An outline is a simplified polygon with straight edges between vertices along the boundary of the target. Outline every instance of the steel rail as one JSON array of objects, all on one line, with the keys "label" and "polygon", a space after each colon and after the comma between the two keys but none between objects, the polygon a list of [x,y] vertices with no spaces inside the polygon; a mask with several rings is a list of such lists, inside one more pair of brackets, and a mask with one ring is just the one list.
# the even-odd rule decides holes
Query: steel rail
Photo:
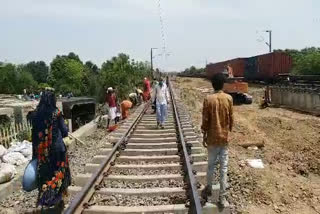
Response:
[{"label": "steel rail", "polygon": [[170,80],[168,79],[170,81],[166,81],[168,82],[174,113],[178,131],[179,139],[180,142],[182,146],[186,170],[190,188],[189,191],[191,191],[189,195],[191,200],[190,199],[190,204],[189,213],[196,214],[201,214],[202,212],[202,208],[199,197],[198,193],[196,180],[194,175],[187,150],[187,147],[184,138],[182,128],[180,122],[179,115],[177,109],[175,97],[173,91]]},{"label": "steel rail", "polygon": [[144,108],[132,124],[113,147],[111,151],[107,156],[105,160],[100,165],[99,169],[94,173],[86,184],[82,189],[76,196],[74,200],[72,201],[70,205],[64,213],[67,214],[73,214],[80,209],[79,205],[80,206],[90,190],[94,185],[97,181],[99,176],[103,173],[104,169],[110,164],[113,157],[120,147],[120,145],[126,142],[127,138],[130,133],[136,126],[149,107],[149,103],[147,103]]}]

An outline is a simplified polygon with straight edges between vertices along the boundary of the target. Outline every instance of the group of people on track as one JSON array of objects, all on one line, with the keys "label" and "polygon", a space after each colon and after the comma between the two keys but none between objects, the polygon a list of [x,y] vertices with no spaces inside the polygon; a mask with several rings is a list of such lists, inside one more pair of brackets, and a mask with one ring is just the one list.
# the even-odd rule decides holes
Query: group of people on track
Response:
[{"label": "group of people on track", "polygon": [[[143,102],[147,102],[151,100],[154,111],[157,115],[157,128],[164,128],[164,125],[167,114],[167,108],[169,100],[169,95],[167,86],[163,78],[158,79],[160,80],[154,79],[152,85],[152,87],[148,78],[144,78],[143,83],[143,91],[137,86],[135,87],[134,92],[132,92],[128,95],[128,99],[125,99],[119,103],[116,94],[116,90],[111,87],[110,86],[107,90],[105,102],[109,107],[108,116],[107,128],[112,131],[119,121],[121,116],[122,121],[123,120],[129,117],[129,110],[134,106],[139,105]],[[114,122],[114,126],[110,127],[111,122]]]},{"label": "group of people on track", "polygon": [[[64,137],[68,136],[68,129],[64,122],[62,114],[56,105],[56,97],[53,89],[48,88],[44,90],[39,103],[32,119],[32,133],[33,159],[37,159],[37,190],[38,188],[37,206],[41,206],[41,213],[62,213],[64,208],[63,199],[67,194],[67,189],[71,182],[71,177],[67,153],[67,149],[63,141]],[[219,202],[222,206],[226,205],[227,172],[228,162],[228,133],[232,130],[233,122],[233,105],[232,97],[222,91],[225,78],[223,74],[216,74],[211,81],[215,92],[204,99],[203,108],[202,130],[203,134],[203,145],[208,149],[208,161],[207,184],[202,194],[203,198],[212,195],[212,183],[216,166],[219,161],[220,165],[220,189]],[[146,77],[143,82],[144,87],[143,91],[135,87],[136,96],[131,94],[128,100],[123,100],[120,105],[122,119],[129,117],[129,109],[134,105],[138,105],[141,101],[148,102],[151,98],[157,117],[157,127],[163,129],[167,115],[167,110],[170,99],[166,82],[162,79],[153,81],[152,88],[149,80]],[[112,119],[116,124],[119,118],[118,103],[117,97],[114,89],[110,87],[107,91],[106,101],[109,107],[109,126]]]}]

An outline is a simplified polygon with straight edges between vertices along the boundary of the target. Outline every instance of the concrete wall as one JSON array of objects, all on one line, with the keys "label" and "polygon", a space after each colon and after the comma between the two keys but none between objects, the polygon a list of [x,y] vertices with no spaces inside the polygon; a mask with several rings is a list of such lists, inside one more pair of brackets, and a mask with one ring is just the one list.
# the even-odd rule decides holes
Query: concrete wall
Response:
[{"label": "concrete wall", "polygon": [[311,113],[313,114],[320,115],[320,91],[318,90],[313,89],[309,88],[289,87],[272,86],[271,88],[270,86],[271,96],[271,103],[275,105],[282,106]]}]

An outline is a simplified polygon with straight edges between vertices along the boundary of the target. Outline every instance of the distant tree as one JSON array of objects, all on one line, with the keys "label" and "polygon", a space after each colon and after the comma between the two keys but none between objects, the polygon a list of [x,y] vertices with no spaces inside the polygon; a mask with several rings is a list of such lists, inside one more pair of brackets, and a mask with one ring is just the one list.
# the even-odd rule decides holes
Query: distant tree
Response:
[{"label": "distant tree", "polygon": [[292,71],[294,74],[303,75],[320,75],[320,48],[313,47],[309,47],[301,50],[290,49],[280,50],[275,50],[277,51],[281,51],[286,53],[292,57],[293,62],[293,66]]},{"label": "distant tree", "polygon": [[187,75],[196,76],[205,72],[205,69],[203,68],[197,68],[194,66],[190,66],[192,67],[186,69],[181,73]]},{"label": "distant tree", "polygon": [[102,64],[101,71],[101,83],[105,88],[110,87],[117,87],[117,92],[120,98],[125,98],[128,94],[128,93],[133,91],[136,84],[142,83],[144,77],[151,77],[151,69],[148,63],[139,62],[131,61],[128,55],[121,53],[116,57],[112,57],[111,60],[108,60]]},{"label": "distant tree", "polygon": [[34,80],[38,82],[39,83],[46,83],[47,81],[48,76],[49,68],[46,64],[46,63],[42,61],[38,61],[38,62],[33,61],[26,64],[23,67],[24,72],[30,72],[28,73],[32,74]]},{"label": "distant tree", "polygon": [[74,54],[70,55],[73,57],[69,57],[70,53],[68,56],[61,56],[57,55],[55,59],[51,62],[51,71],[49,79],[49,84],[56,88],[59,92],[63,93],[72,92],[77,95],[80,95],[82,90],[81,90],[83,86],[82,84],[82,80],[84,73],[84,67],[80,59],[75,59]]},{"label": "distant tree", "polygon": [[17,66],[17,83],[15,89],[16,89],[16,93],[22,93],[24,89],[27,89],[27,91],[36,93],[34,92],[38,89],[38,85],[37,81],[35,81],[31,73],[27,71],[24,70],[24,65],[21,65]]},{"label": "distant tree", "polygon": [[85,69],[88,69],[90,72],[95,73],[97,74],[99,71],[99,70],[98,66],[90,61],[87,61],[85,64]]},{"label": "distant tree", "polygon": [[84,66],[84,72],[82,82],[83,86],[82,89],[82,93],[85,95],[93,96],[97,97],[97,94],[101,92],[101,84],[99,84],[99,79],[100,73],[99,75],[99,70],[98,66],[91,62],[92,61],[87,61]]},{"label": "distant tree", "polygon": [[16,93],[16,87],[18,80],[16,69],[15,65],[8,63],[1,63],[0,61],[0,93],[7,94],[11,94]]},{"label": "distant tree", "polygon": [[78,55],[77,56],[74,52],[70,52],[66,57],[70,59],[72,59],[81,63],[82,65],[83,63],[80,59]]},{"label": "distant tree", "polygon": [[308,53],[297,58],[297,60],[293,69],[293,72],[296,74],[311,75],[320,75],[320,51],[318,52],[314,52]]}]

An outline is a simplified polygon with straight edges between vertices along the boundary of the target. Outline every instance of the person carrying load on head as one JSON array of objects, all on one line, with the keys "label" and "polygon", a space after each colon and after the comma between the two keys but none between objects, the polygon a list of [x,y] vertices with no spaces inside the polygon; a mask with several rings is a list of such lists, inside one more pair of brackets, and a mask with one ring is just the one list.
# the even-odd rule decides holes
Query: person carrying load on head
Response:
[{"label": "person carrying load on head", "polygon": [[207,148],[208,152],[208,160],[207,181],[207,185],[203,191],[201,195],[205,198],[212,195],[212,181],[214,177],[216,165],[219,161],[220,165],[220,186],[219,203],[223,208],[226,204],[227,171],[228,163],[228,133],[231,132],[233,125],[233,100],[231,96],[227,94],[222,91],[226,78],[223,73],[219,73],[214,75],[211,81],[215,92],[204,99],[203,108],[202,125],[201,127],[203,135],[203,145]]},{"label": "person carrying load on head", "polygon": [[147,102],[150,98],[151,97],[150,94],[151,89],[150,82],[145,76],[144,81],[144,87],[143,96],[144,102]]},{"label": "person carrying load on head", "polygon": [[128,100],[123,100],[125,101],[122,101],[120,105],[122,118],[123,120],[127,118],[128,118],[129,114],[129,109],[132,108],[133,104],[132,102]]},{"label": "person carrying load on head", "polygon": [[117,98],[114,89],[111,87],[110,86],[107,90],[106,100],[105,100],[109,107],[108,116],[107,128],[109,128],[110,122],[110,121],[114,121],[115,124],[117,124],[117,121],[115,120],[117,111]]},{"label": "person carrying load on head", "polygon": [[169,101],[169,95],[168,90],[166,84],[162,81],[164,80],[160,79],[159,84],[156,86],[154,91],[153,92],[153,96],[152,96],[154,100],[151,101],[156,102],[157,121],[157,128],[162,127],[160,128],[164,129],[164,125],[167,115],[167,108]]},{"label": "person carrying load on head", "polygon": [[37,206],[41,206],[41,213],[62,213],[64,208],[64,203],[63,199],[67,194],[67,189],[70,184],[71,186],[71,177],[66,147],[63,141],[63,138],[68,136],[68,129],[64,122],[64,121],[61,111],[56,106],[56,99],[53,88],[46,88],[46,90],[42,93],[40,101],[34,114],[32,120],[32,159],[37,159],[37,184],[39,193],[38,194]]}]

